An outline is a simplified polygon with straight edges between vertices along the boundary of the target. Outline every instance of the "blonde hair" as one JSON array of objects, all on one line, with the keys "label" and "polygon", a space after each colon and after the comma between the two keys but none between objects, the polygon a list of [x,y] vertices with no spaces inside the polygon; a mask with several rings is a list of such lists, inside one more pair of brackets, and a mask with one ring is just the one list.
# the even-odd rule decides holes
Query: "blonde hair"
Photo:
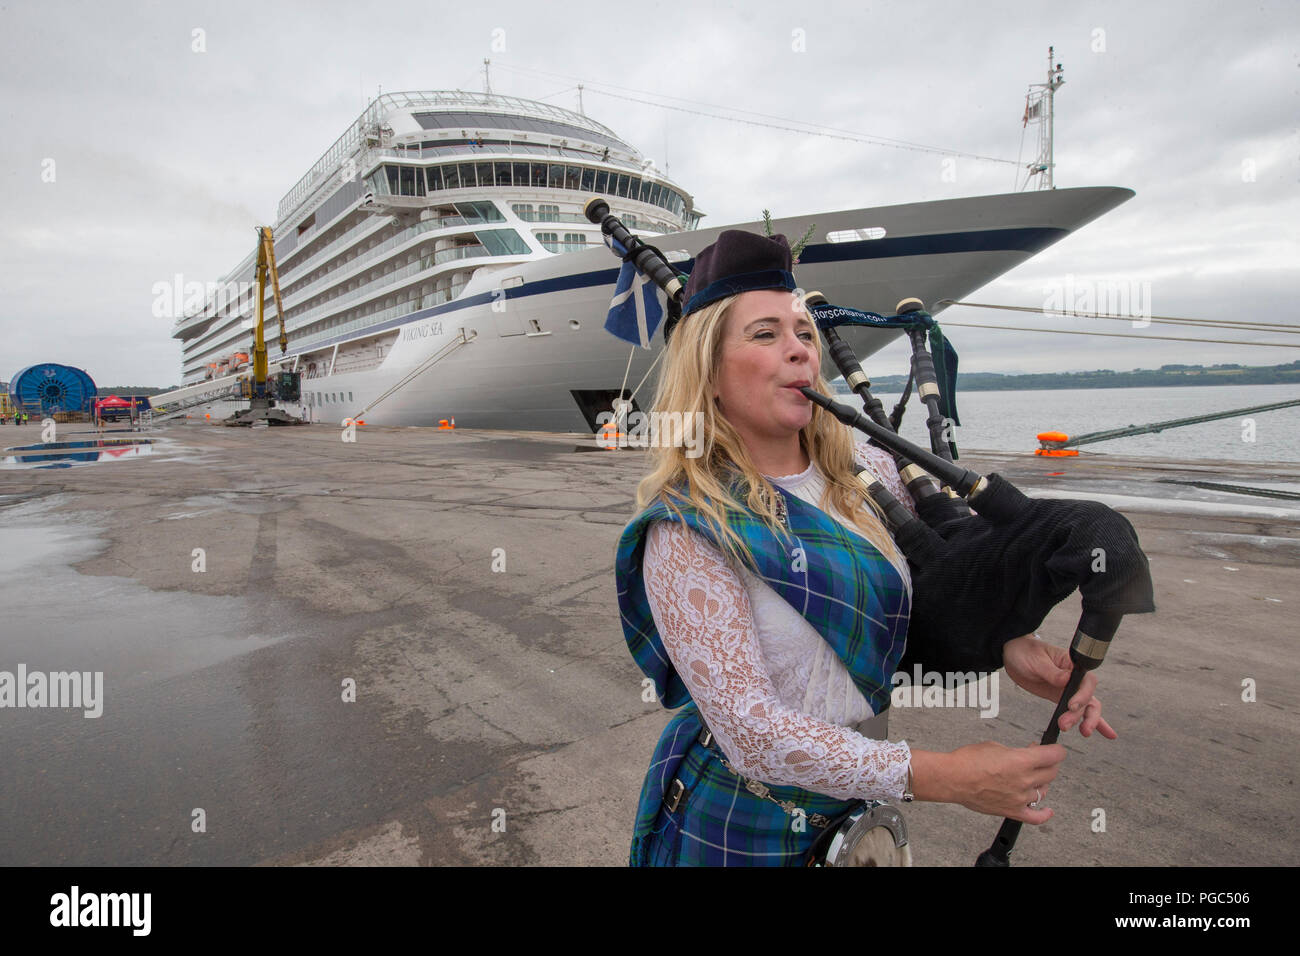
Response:
[{"label": "blonde hair", "polygon": [[[757,571],[752,553],[727,521],[728,510],[747,510],[761,518],[778,537],[789,537],[776,515],[777,492],[755,466],[741,437],[711,399],[720,364],[728,313],[739,296],[732,296],[693,312],[676,326],[668,345],[653,404],[653,412],[681,413],[685,422],[703,413],[703,445],[698,457],[688,457],[686,448],[676,443],[652,442],[650,471],[638,484],[636,504],[638,512],[657,500],[680,518],[683,505],[693,507],[716,532],[716,537],[733,559]],[[859,469],[853,457],[853,438],[848,428],[816,404],[809,424],[800,430],[800,444],[827,481],[820,504],[824,511],[829,504],[845,517],[886,557],[896,562],[902,559],[874,502],[865,495],[855,477]],[[812,387],[825,395],[831,388],[820,372]],[[742,504],[730,490],[738,478],[747,494]],[[815,346],[821,352],[821,339],[813,323]]]}]

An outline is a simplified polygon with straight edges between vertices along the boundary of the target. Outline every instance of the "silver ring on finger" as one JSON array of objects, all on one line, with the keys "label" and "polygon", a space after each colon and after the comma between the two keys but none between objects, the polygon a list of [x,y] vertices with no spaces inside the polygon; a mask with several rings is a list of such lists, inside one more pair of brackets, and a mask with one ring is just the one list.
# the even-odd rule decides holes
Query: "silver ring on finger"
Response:
[{"label": "silver ring on finger", "polygon": [[1028,808],[1036,810],[1039,809],[1039,804],[1042,798],[1041,790],[1035,787],[1036,797],[1034,801],[1028,804]]}]

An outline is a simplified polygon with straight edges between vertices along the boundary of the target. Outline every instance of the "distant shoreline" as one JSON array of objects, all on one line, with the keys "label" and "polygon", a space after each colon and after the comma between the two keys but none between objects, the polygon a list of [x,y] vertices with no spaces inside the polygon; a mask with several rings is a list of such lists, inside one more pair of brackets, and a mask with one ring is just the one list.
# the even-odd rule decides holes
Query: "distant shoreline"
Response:
[{"label": "distant shoreline", "polygon": [[[1041,373],[1018,375],[1004,375],[996,373],[959,373],[957,377],[957,392],[988,391],[1087,389],[1096,388],[1177,387],[1286,384],[1300,385],[1300,361],[1283,365],[1254,367],[1234,365],[1198,366],[1165,366],[1156,370],[1139,369],[1125,372],[1102,370],[1074,373]],[[900,392],[908,379],[906,375],[889,375],[872,379],[873,389],[884,392]]]}]

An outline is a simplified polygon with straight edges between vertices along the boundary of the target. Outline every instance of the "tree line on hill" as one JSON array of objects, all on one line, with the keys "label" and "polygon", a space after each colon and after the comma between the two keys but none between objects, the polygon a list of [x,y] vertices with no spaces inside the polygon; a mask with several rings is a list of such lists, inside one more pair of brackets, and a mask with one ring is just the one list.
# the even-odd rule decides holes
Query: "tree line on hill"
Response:
[{"label": "tree line on hill", "polygon": [[[1221,364],[1209,366],[1173,364],[1164,365],[1157,369],[1137,369],[1129,371],[1099,370],[1078,372],[1007,375],[996,373],[959,373],[957,379],[958,391],[1106,388],[1266,384],[1300,384],[1300,360],[1291,363],[1269,366],[1245,366],[1237,364]],[[906,374],[872,377],[873,387],[881,391],[901,391],[907,380]]]}]

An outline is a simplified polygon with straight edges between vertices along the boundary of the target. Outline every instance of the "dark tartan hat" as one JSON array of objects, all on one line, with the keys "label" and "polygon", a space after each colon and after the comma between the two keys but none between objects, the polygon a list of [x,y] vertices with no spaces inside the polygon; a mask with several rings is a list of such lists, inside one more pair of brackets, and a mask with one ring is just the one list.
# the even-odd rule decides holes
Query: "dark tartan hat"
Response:
[{"label": "dark tartan hat", "polygon": [[795,291],[796,285],[792,272],[792,255],[786,236],[778,234],[770,237],[740,230],[724,230],[714,243],[703,250],[696,256],[685,290],[685,304],[682,310],[683,317],[721,299],[748,291],[774,289]]}]

